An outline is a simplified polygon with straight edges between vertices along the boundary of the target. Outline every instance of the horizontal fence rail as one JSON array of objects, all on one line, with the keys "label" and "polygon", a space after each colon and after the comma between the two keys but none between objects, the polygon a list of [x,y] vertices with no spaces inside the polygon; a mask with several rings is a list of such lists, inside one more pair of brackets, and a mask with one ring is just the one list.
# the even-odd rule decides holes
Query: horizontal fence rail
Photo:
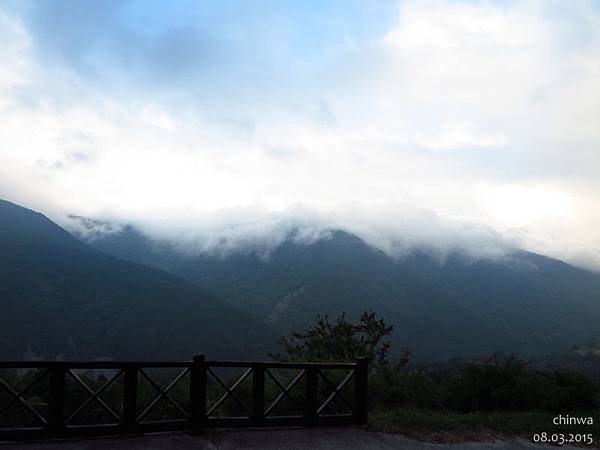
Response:
[{"label": "horizontal fence rail", "polygon": [[104,361],[82,362],[56,361],[0,361],[0,440],[66,437],[119,434],[135,434],[152,431],[185,430],[200,433],[204,428],[221,427],[304,426],[356,424],[364,424],[367,420],[367,361],[362,358],[352,363],[302,363],[235,361],[210,361],[197,354],[190,362],[120,362]]}]

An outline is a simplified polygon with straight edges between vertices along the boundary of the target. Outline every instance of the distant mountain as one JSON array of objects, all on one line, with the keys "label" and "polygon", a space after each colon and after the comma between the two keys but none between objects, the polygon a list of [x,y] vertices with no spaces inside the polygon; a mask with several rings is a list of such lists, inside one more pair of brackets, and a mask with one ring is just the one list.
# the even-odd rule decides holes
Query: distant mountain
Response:
[{"label": "distant mountain", "polygon": [[60,356],[75,359],[102,357],[120,359],[189,359],[194,352],[204,352],[210,357],[264,357],[268,346],[275,338],[269,326],[257,320],[253,315],[239,311],[187,281],[165,272],[106,255],[79,241],[43,215],[0,199],[0,359],[32,357],[54,358]]},{"label": "distant mountain", "polygon": [[205,287],[237,308],[258,314],[284,334],[313,322],[317,313],[335,316],[343,312],[354,318],[367,309],[373,309],[395,327],[393,347],[398,351],[402,345],[409,346],[417,360],[442,360],[457,356],[474,356],[500,350],[521,352],[526,354],[551,352],[596,334],[600,318],[600,276],[541,255],[519,251],[498,260],[472,260],[460,254],[451,254],[443,264],[424,251],[415,252],[397,261],[353,235],[340,231],[332,231],[331,236],[309,245],[296,244],[291,237],[276,248],[267,259],[256,253],[238,253],[223,257],[206,254],[186,255],[167,243],[153,241],[130,225],[119,231],[95,236],[91,244],[105,253],[165,270]]}]

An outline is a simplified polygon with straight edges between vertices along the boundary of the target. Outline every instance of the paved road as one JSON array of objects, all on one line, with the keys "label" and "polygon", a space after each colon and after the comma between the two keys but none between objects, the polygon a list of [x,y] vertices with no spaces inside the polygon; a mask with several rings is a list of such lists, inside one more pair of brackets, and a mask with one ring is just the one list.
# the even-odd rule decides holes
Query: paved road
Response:
[{"label": "paved road", "polygon": [[[557,449],[533,444],[523,440],[508,440],[478,443],[474,442],[455,444],[439,444],[420,442],[397,435],[369,432],[358,428],[348,427],[346,428],[243,430],[232,430],[220,431],[201,436],[193,436],[183,433],[160,433],[128,438],[109,438],[90,440],[66,441],[58,441],[38,443],[23,443],[19,444],[4,442],[0,443],[0,450],[61,450],[65,449],[84,450],[189,450],[238,450],[242,449],[259,450],[361,450],[367,449],[388,450],[456,450],[460,449],[479,450],[528,449]],[[573,447],[560,447],[564,449]]]}]

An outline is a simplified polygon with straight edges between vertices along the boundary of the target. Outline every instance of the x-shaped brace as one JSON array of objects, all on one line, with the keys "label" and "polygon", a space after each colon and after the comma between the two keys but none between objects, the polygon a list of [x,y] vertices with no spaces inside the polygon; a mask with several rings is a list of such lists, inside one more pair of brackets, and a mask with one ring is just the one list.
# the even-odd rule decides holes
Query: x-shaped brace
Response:
[{"label": "x-shaped brace", "polygon": [[23,396],[46,375],[49,371],[45,371],[40,375],[31,383],[24,389],[20,392],[15,391],[7,382],[0,378],[0,385],[13,397],[0,411],[0,413],[6,411],[13,403],[17,401],[27,409],[42,425],[46,425],[47,421],[33,408],[24,400]]},{"label": "x-shaped brace", "polygon": [[252,371],[252,368],[248,368],[243,374],[230,388],[209,368],[208,370],[221,386],[225,389],[226,393],[211,407],[207,413],[207,416],[209,416],[230,396],[234,399],[239,406],[244,409],[249,416],[253,415],[252,414],[233,392],[247,377]]},{"label": "x-shaped brace", "polygon": [[66,423],[70,423],[85,407],[93,401],[95,401],[99,404],[118,422],[120,421],[121,417],[98,396],[107,389],[110,384],[120,376],[123,370],[120,370],[111,378],[104,383],[99,389],[95,391],[87,385],[79,375],[70,368],[67,373],[84,388],[88,393],[90,395],[86,401],[78,408],[71,415],[66,421]]},{"label": "x-shaped brace", "polygon": [[266,372],[269,376],[281,390],[280,394],[278,395],[265,412],[265,416],[269,415],[278,403],[286,396],[295,406],[299,406],[297,402],[290,396],[289,392],[300,380],[305,374],[305,370],[301,370],[293,380],[289,383],[287,387],[283,387],[276,378],[271,374],[269,370],[266,370]]},{"label": "x-shaped brace", "polygon": [[162,389],[144,370],[140,368],[139,370],[142,375],[148,380],[159,393],[153,400],[138,417],[137,420],[141,421],[147,414],[160,400],[164,398],[167,400],[187,418],[189,417],[188,411],[186,411],[176,402],[168,395],[168,392],[189,372],[189,368],[185,368],[182,372],[177,375],[166,388]]},{"label": "x-shaped brace", "polygon": [[[346,385],[353,376],[355,371],[352,371],[342,380],[340,384],[336,386],[333,382],[331,382],[321,371],[317,371],[321,377],[329,386],[333,391],[327,398],[324,402],[318,409],[317,414],[321,414],[325,409],[331,402],[341,391]],[[342,395],[338,397],[350,408],[352,407]]]}]

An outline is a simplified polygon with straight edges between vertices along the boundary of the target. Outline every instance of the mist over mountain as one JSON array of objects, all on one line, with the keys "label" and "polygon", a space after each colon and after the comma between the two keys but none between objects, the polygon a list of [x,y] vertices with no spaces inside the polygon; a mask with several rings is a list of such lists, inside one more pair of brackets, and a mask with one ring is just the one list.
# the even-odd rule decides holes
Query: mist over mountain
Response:
[{"label": "mist over mountain", "polygon": [[290,226],[286,234],[265,247],[256,242],[235,248],[224,241],[225,252],[215,251],[219,247],[194,246],[192,240],[185,248],[180,242],[154,238],[132,225],[117,226],[75,217],[82,238],[104,253],[171,272],[211,291],[235,307],[258,315],[282,334],[299,329],[312,322],[317,314],[336,316],[344,312],[353,317],[370,308],[395,327],[393,347],[396,352],[406,345],[417,360],[440,360],[455,356],[475,356],[500,350],[536,354],[554,351],[595,335],[600,318],[600,276],[548,257],[499,244],[491,247],[496,250],[464,251],[461,246],[449,246],[444,253],[428,246],[404,248],[394,257],[346,230],[321,228],[319,233],[308,233]]},{"label": "mist over mountain", "polygon": [[267,324],[262,323],[250,314],[239,311],[189,282],[165,272],[106,255],[81,242],[41,214],[5,201],[0,200],[0,351],[0,359],[43,358],[65,357],[71,359],[101,358],[122,359],[189,359],[194,352],[203,352],[214,357],[246,358],[263,356],[275,337]]},{"label": "mist over mountain", "polygon": [[183,253],[191,255],[205,253],[223,256],[236,253],[259,253],[266,257],[281,244],[290,239],[299,244],[309,244],[331,236],[332,231],[343,231],[357,236],[367,244],[382,251],[395,259],[401,259],[415,251],[426,251],[436,258],[442,261],[451,254],[459,253],[473,260],[501,258],[526,244],[518,233],[510,232],[501,233],[481,223],[449,218],[430,210],[399,202],[392,209],[379,206],[365,208],[358,205],[340,205],[333,211],[322,210],[305,205],[299,205],[276,212],[263,208],[226,208],[209,213],[204,213],[191,209],[187,211],[159,209],[130,217],[125,213],[101,216],[97,219],[70,214],[60,219],[62,225],[84,240],[89,242],[117,233],[128,227],[134,227],[155,243],[164,242]]}]

